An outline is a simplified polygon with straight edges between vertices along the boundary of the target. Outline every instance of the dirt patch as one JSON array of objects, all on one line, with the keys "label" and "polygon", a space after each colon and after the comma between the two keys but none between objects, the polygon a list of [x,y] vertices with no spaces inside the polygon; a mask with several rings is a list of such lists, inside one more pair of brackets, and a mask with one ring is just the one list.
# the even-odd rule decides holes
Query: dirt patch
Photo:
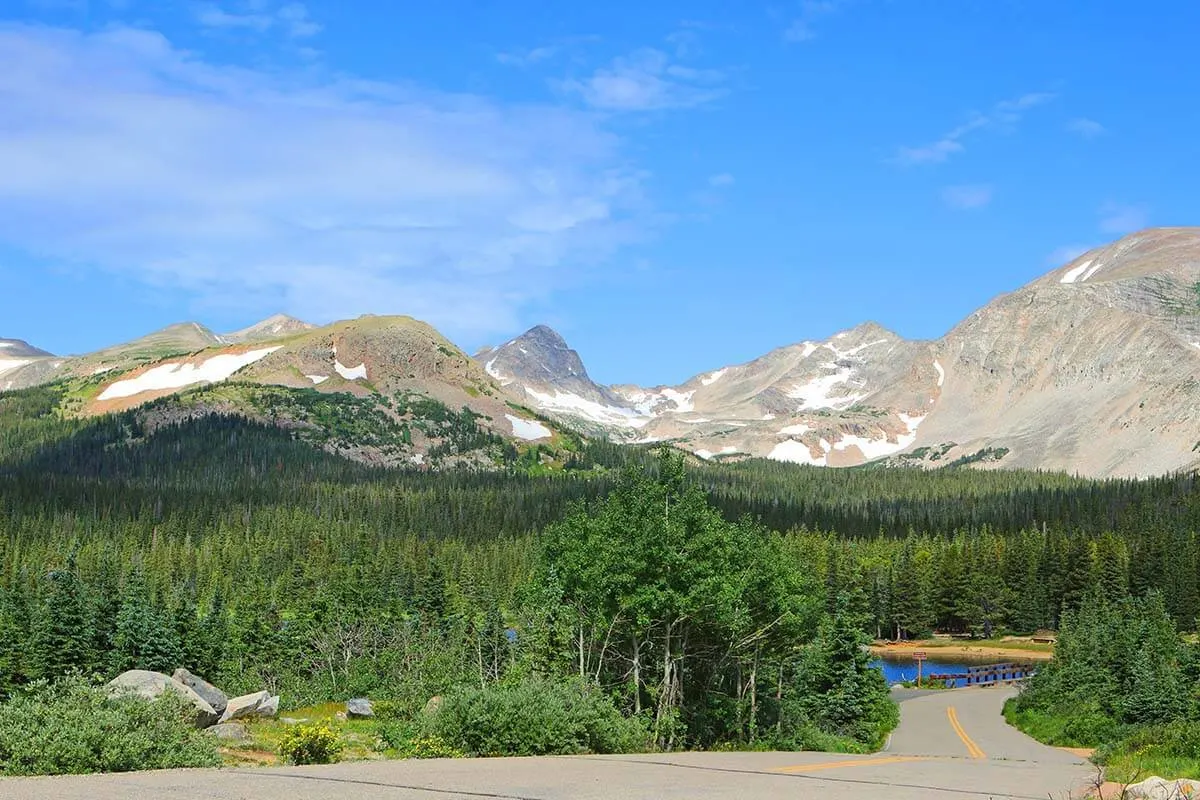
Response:
[{"label": "dirt patch", "polygon": [[882,656],[910,655],[914,650],[923,649],[941,656],[991,657],[1005,657],[1021,661],[1051,661],[1054,653],[1040,650],[1028,650],[1020,648],[1008,648],[1000,646],[975,646],[968,644],[951,644],[915,642],[889,643],[877,642],[870,646],[871,655]]}]

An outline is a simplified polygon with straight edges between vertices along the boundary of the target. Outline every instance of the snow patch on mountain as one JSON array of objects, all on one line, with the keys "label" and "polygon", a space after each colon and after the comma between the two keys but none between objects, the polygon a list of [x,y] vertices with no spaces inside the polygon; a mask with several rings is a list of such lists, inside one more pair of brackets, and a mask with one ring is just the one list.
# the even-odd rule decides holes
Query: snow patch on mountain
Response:
[{"label": "snow patch on mountain", "polygon": [[485,370],[487,374],[499,382],[503,385],[507,385],[512,382],[512,379],[502,374],[495,366],[497,358],[493,358],[485,363]]},{"label": "snow patch on mountain", "polygon": [[830,451],[831,447],[825,439],[820,439],[820,446],[823,452],[822,456],[814,458],[809,446],[793,439],[788,439],[775,446],[767,456],[768,459],[779,461],[816,466],[827,466],[827,455]]},{"label": "snow patch on mountain", "polygon": [[936,371],[938,376],[937,381],[937,385],[940,389],[944,384],[946,374],[944,369],[938,360],[935,359],[933,363],[934,368]]},{"label": "snow patch on mountain", "polygon": [[305,377],[309,379],[314,385],[318,385],[324,382],[329,379],[329,376],[317,375],[306,375]]},{"label": "snow patch on mountain", "polygon": [[736,446],[727,446],[718,451],[714,452],[706,449],[699,449],[695,451],[695,455],[705,460],[709,460],[718,455],[730,455],[738,452]]},{"label": "snow patch on mountain", "polygon": [[801,424],[790,425],[783,428],[779,431],[780,434],[787,435],[794,435],[798,436],[806,434],[812,429],[808,424],[800,423]]},{"label": "snow patch on mountain", "polygon": [[634,409],[603,404],[583,398],[576,394],[555,390],[554,394],[545,393],[526,387],[525,392],[538,403],[542,409],[576,414],[594,422],[619,425],[634,428],[644,427],[650,421],[649,416],[640,413]]},{"label": "snow patch on mountain", "polygon": [[835,370],[830,374],[814,378],[804,384],[799,384],[786,394],[789,398],[801,400],[798,411],[822,409],[845,409],[862,399],[865,395],[853,394],[837,397],[833,392],[836,387],[850,383],[853,372],[852,366],[840,366],[833,362],[822,365],[823,368]]},{"label": "snow patch on mountain", "polygon": [[703,386],[707,386],[711,385],[722,378],[728,370],[728,368],[722,368],[711,373],[706,377],[701,379],[701,383]]},{"label": "snow patch on mountain", "polygon": [[356,367],[350,368],[343,365],[340,361],[335,359],[335,369],[341,377],[347,380],[367,379],[368,375],[365,363],[362,363]]},{"label": "snow patch on mountain", "polygon": [[26,359],[0,359],[0,375],[9,372],[33,362],[32,360]]},{"label": "snow patch on mountain", "polygon": [[506,419],[511,423],[514,436],[527,441],[532,441],[551,437],[552,433],[550,429],[538,421],[524,419],[510,414],[505,414]]},{"label": "snow patch on mountain", "polygon": [[194,384],[223,382],[240,370],[281,349],[277,346],[242,353],[216,355],[198,364],[188,363],[168,363],[155,367],[136,377],[116,382],[104,390],[99,396],[99,401],[126,398],[147,392],[180,389]]},{"label": "snow patch on mountain", "polygon": [[[1062,277],[1058,283],[1073,283],[1080,280],[1080,278],[1092,264],[1092,259],[1088,259],[1079,265],[1071,267]],[[1082,277],[1086,282],[1087,276]],[[1091,276],[1091,271],[1087,273]]]}]

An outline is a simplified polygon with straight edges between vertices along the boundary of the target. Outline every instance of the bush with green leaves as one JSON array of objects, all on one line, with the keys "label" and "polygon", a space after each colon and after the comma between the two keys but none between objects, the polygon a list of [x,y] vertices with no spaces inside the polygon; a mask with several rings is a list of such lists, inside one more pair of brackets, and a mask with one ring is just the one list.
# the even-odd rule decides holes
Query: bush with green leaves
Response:
[{"label": "bush with green leaves", "polygon": [[379,723],[376,733],[379,739],[379,748],[395,758],[416,759],[459,758],[465,757],[465,753],[448,743],[437,735],[423,732],[419,723],[414,721],[390,720]]},{"label": "bush with green leaves", "polygon": [[287,728],[279,740],[279,753],[287,762],[298,765],[315,764],[328,764],[337,761],[344,746],[341,736],[326,723],[298,724]]},{"label": "bush with green leaves", "polygon": [[74,676],[52,684],[38,684],[19,692],[0,705],[0,773],[8,775],[51,775],[217,766],[221,762],[214,739],[193,727],[194,709],[184,700],[169,692],[152,702],[135,697],[110,698],[105,689]]},{"label": "bush with green leaves", "polygon": [[626,719],[605,695],[596,688],[573,682],[553,682],[537,679],[529,679],[516,683],[464,689],[446,695],[428,724],[428,731],[452,747],[472,755],[489,756],[520,756],[562,754],[639,752],[647,750],[649,739],[647,729],[642,719]]}]

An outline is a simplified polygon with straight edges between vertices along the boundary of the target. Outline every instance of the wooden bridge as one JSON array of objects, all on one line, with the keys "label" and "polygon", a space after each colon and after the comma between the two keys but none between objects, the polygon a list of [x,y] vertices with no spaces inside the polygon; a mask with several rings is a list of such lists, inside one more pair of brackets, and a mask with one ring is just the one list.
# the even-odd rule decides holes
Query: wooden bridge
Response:
[{"label": "wooden bridge", "polygon": [[1033,664],[1008,664],[988,665],[968,668],[966,673],[930,674],[927,678],[932,681],[941,681],[948,687],[956,688],[979,685],[988,685],[1018,681],[1028,678],[1037,670]]}]

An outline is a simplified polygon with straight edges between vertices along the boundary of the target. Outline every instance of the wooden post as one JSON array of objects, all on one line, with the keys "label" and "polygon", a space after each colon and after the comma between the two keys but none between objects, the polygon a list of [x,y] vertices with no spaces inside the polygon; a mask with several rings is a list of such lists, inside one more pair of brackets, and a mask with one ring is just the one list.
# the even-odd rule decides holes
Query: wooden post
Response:
[{"label": "wooden post", "polygon": [[923,662],[927,655],[925,651],[914,651],[913,655],[914,661],[916,659],[918,671],[916,684],[918,689],[921,687]]}]

